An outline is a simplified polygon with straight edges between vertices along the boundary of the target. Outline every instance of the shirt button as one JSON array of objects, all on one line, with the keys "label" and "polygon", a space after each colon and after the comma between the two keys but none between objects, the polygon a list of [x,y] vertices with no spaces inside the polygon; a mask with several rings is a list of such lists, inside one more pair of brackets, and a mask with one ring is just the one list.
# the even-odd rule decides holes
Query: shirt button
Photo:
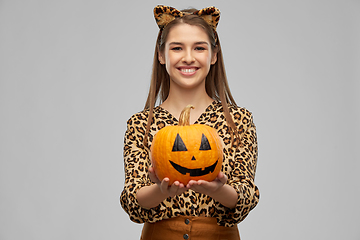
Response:
[{"label": "shirt button", "polygon": [[187,220],[186,218],[185,223],[187,226],[190,222],[190,220],[188,219]]},{"label": "shirt button", "polygon": [[183,237],[185,239],[189,239],[189,235],[188,234],[184,234]]}]

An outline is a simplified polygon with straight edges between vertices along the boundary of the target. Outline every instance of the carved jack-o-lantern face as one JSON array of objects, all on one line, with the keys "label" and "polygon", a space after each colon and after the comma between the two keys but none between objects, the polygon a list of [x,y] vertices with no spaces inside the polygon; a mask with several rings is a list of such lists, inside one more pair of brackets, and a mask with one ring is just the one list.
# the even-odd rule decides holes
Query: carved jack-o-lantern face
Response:
[{"label": "carved jack-o-lantern face", "polygon": [[[203,176],[208,174],[214,172],[215,168],[218,164],[218,160],[211,165],[209,166],[203,166],[206,168],[195,168],[190,164],[186,164],[188,167],[189,165],[193,168],[188,168],[180,165],[176,163],[171,160],[169,160],[170,164],[179,172],[184,175],[188,174],[193,177]],[[174,143],[172,150],[172,152],[187,152],[188,150],[185,144],[179,134],[177,134]],[[203,132],[202,135],[200,145],[198,151],[211,151],[211,147],[208,140],[206,136],[205,136]],[[189,154],[185,154],[188,155],[185,157],[190,157],[192,154],[191,161],[196,161],[195,155],[200,155],[196,150]],[[195,165],[197,164],[192,164]]]},{"label": "carved jack-o-lantern face", "polygon": [[[170,180],[169,184],[172,184],[176,180],[186,185],[190,179],[197,180],[204,179],[202,180],[211,181],[215,179],[221,169],[223,156],[222,143],[215,129],[212,128],[206,125],[196,124],[185,126],[180,121],[178,126],[168,126],[162,129],[156,134],[152,143],[151,152],[152,164],[159,179],[161,180],[167,176]],[[190,111],[190,106],[187,110]]]}]

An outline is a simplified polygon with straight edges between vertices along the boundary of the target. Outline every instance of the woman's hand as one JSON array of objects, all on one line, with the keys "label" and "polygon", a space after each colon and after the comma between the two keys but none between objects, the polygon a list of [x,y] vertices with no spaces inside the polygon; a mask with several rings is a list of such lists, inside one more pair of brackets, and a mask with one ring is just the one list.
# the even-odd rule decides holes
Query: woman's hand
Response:
[{"label": "woman's hand", "polygon": [[227,184],[224,184],[227,182],[228,178],[224,173],[220,172],[219,173],[216,179],[210,182],[202,180],[194,181],[195,180],[190,180],[186,187],[186,188],[191,189],[197,192],[207,195],[211,197],[222,204],[223,205],[229,208],[233,208],[236,207],[238,196],[238,195],[234,188]]},{"label": "woman's hand", "polygon": [[175,181],[170,187],[169,184],[169,178],[165,178],[161,181],[158,179],[156,175],[153,167],[149,167],[149,176],[152,182],[156,183],[160,190],[162,194],[163,194],[167,197],[174,197],[175,195],[179,195],[188,190],[184,185],[185,184],[178,182],[180,181]]},{"label": "woman's hand", "polygon": [[224,173],[220,172],[219,173],[216,179],[210,182],[203,180],[194,181],[196,180],[190,180],[186,187],[200,193],[212,196],[218,192],[221,187],[226,183],[228,178],[227,177]]},{"label": "woman's hand", "polygon": [[147,186],[142,187],[137,191],[136,195],[139,205],[145,209],[149,209],[157,206],[168,197],[174,197],[175,195],[179,195],[187,190],[188,190],[183,184],[176,181],[170,186],[168,186],[169,182],[169,178],[164,178],[161,182],[157,177],[153,167],[149,167],[149,176],[152,182],[156,183],[155,184]]}]

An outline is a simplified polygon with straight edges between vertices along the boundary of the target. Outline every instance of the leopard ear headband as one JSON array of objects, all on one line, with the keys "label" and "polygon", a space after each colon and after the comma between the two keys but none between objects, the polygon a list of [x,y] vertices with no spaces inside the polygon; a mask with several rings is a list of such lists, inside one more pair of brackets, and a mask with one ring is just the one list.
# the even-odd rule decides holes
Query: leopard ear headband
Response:
[{"label": "leopard ear headband", "polygon": [[159,5],[154,8],[154,16],[157,24],[161,31],[162,30],[163,30],[167,24],[176,19],[176,18],[180,18],[186,15],[197,15],[206,21],[212,28],[215,33],[216,29],[219,22],[220,16],[220,11],[218,8],[214,7],[210,7],[199,10],[192,13],[184,12],[182,12],[172,7],[160,5]]}]

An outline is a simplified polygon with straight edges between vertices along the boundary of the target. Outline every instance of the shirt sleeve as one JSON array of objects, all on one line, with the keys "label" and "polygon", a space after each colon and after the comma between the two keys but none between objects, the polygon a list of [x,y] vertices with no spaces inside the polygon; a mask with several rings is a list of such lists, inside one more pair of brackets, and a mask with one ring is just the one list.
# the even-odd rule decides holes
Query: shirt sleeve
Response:
[{"label": "shirt sleeve", "polygon": [[131,221],[138,223],[148,222],[148,221],[152,222],[159,218],[162,211],[160,210],[161,206],[149,209],[142,208],[139,204],[136,197],[136,193],[141,187],[153,184],[148,175],[148,168],[150,164],[149,153],[148,149],[144,147],[143,140],[145,136],[146,122],[137,120],[134,116],[127,121],[127,129],[124,138],[124,160],[125,180],[123,192],[121,192],[120,201],[122,207],[129,216]]},{"label": "shirt sleeve", "polygon": [[234,152],[235,153],[227,155],[229,163],[232,167],[228,175],[228,184],[234,188],[238,194],[238,198],[236,207],[232,209],[226,207],[219,203],[217,203],[217,210],[222,212],[219,224],[230,227],[244,220],[249,213],[259,202],[259,191],[254,182],[257,163],[258,150],[256,129],[251,113],[245,110],[244,109],[244,114],[238,115],[243,117],[234,117],[235,124],[238,128],[241,137],[240,146],[233,146]]}]

